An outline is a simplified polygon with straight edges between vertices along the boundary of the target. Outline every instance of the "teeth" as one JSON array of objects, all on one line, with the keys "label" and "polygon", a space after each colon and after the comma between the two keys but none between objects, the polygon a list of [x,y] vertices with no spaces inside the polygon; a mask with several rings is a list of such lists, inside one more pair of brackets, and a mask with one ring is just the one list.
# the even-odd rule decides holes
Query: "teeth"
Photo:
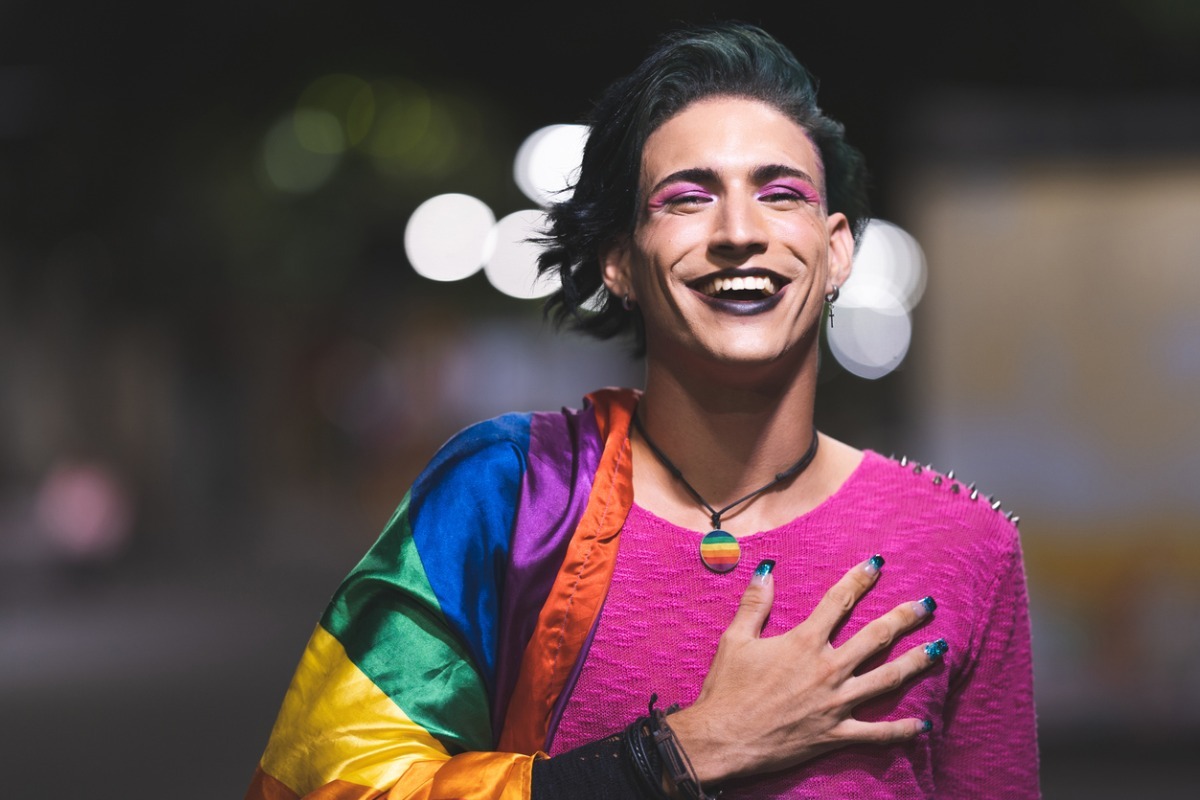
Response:
[{"label": "teeth", "polygon": [[714,278],[704,287],[704,293],[710,296],[715,296],[723,291],[752,290],[760,291],[769,296],[775,294],[777,290],[772,279],[765,276],[749,276],[750,277]]}]

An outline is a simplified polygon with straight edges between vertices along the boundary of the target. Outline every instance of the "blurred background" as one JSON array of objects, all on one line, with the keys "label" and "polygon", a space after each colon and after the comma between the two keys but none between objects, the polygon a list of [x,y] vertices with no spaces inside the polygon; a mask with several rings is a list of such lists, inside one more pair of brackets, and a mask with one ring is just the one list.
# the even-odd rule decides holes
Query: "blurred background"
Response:
[{"label": "blurred background", "polygon": [[261,751],[298,655],[335,585],[369,545],[425,460],[458,427],[502,411],[576,405],[587,390],[640,381],[640,367],[619,346],[554,334],[541,320],[539,302],[502,295],[483,272],[449,283],[415,273],[405,232],[419,205],[445,192],[474,196],[494,219],[537,209],[513,179],[513,159],[528,136],[546,125],[578,122],[607,83],[632,68],[657,36],[677,23],[736,18],[763,24],[822,79],[822,102],[873,166],[876,214],[913,234],[928,265],[900,327],[908,350],[871,381],[827,357],[818,408],[822,428],[855,444],[952,469],[1020,514],[1031,592],[1046,797],[1185,797],[1200,736],[1200,266],[1200,3],[1177,0],[1017,0],[973,8],[940,0],[917,4],[610,2],[592,5],[216,0],[178,5],[0,0],[0,705],[6,797],[35,797],[67,787],[101,798],[240,798]]}]

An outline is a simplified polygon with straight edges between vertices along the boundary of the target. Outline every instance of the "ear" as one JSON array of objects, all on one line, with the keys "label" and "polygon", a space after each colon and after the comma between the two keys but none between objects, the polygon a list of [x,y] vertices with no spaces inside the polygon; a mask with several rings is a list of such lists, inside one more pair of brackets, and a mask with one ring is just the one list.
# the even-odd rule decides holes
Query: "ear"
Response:
[{"label": "ear", "polygon": [[633,286],[631,261],[629,244],[627,240],[621,240],[610,243],[600,254],[600,259],[603,280],[609,292],[619,299],[628,296],[631,301],[636,301],[636,294]]},{"label": "ear", "polygon": [[853,263],[855,242],[849,221],[844,214],[838,212],[828,216],[826,222],[829,239],[829,274],[826,289],[827,295],[836,287],[842,286],[850,276]]}]

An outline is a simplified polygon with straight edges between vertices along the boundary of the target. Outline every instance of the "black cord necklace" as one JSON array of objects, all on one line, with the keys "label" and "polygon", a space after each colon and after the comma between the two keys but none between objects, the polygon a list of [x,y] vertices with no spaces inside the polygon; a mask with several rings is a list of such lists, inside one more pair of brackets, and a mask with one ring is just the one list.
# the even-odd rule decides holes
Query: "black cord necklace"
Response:
[{"label": "black cord necklace", "polygon": [[786,470],[777,474],[771,481],[720,509],[714,509],[685,478],[680,470],[657,446],[646,432],[640,420],[640,414],[634,413],[633,425],[664,468],[684,486],[710,513],[713,530],[702,538],[700,546],[700,559],[708,569],[718,573],[725,573],[734,569],[740,559],[740,546],[736,538],[720,528],[721,518],[726,512],[766,491],[781,482],[798,474],[808,467],[816,455],[819,441],[817,430],[814,425],[811,445],[798,461]]}]

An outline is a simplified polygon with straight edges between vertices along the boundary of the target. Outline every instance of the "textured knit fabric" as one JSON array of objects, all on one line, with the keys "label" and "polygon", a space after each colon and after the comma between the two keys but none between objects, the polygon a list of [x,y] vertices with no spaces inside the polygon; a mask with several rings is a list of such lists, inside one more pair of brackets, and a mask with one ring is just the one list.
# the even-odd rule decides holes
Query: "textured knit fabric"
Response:
[{"label": "textured knit fabric", "polygon": [[920,798],[1028,798],[1038,796],[1037,761],[1025,579],[1016,529],[982,497],[971,501],[967,488],[925,469],[919,473],[869,451],[846,483],[820,507],[781,528],[740,537],[741,561],[734,571],[720,576],[702,567],[697,553],[701,534],[677,527],[634,505],[625,523],[611,586],[586,659],[552,742],[552,756],[619,729],[645,711],[648,694],[656,690],[663,705],[694,702],[712,658],[720,632],[727,626],[756,565],[764,558],[775,559],[776,598],[764,635],[779,635],[804,620],[824,593],[850,566],[877,552],[887,559],[880,578],[832,640],[837,646],[872,619],[902,603],[930,595],[938,601],[936,614],[889,649],[888,658],[940,637],[950,644],[945,659],[902,689],[858,707],[858,719],[928,718],[934,730],[906,744],[886,747],[859,745],[825,755],[784,773],[727,784],[723,798]]},{"label": "textured knit fabric", "polygon": [[[304,652],[247,795],[252,800],[407,798],[529,799],[534,759],[547,748],[582,670],[614,570],[633,496],[628,430],[638,395],[625,390],[602,390],[580,411],[508,415],[473,426],[450,441],[421,474],[376,544],[337,591]],[[973,632],[973,649],[1008,648],[1004,636],[1025,642],[1024,605],[1019,602],[1011,624]],[[978,709],[993,695],[968,691],[975,683],[966,672],[941,715],[950,727],[957,707]],[[970,758],[995,744],[990,733],[943,742],[942,755]],[[598,739],[644,713],[645,691],[640,691],[635,713],[604,731],[598,723],[588,739]],[[943,796],[990,796],[963,778],[964,787],[948,784]],[[1010,699],[1020,737],[1029,706],[1019,692]],[[957,577],[977,582],[1001,567],[985,563]],[[1012,665],[1015,684],[1028,680],[1028,659]],[[844,568],[841,563],[811,580],[830,584]],[[1009,579],[1020,580],[1019,555],[1011,550]],[[998,537],[1012,539],[1011,528],[996,521]],[[887,549],[864,542],[863,553]],[[726,578],[745,576],[745,564]],[[952,514],[943,523],[953,535]]]}]

